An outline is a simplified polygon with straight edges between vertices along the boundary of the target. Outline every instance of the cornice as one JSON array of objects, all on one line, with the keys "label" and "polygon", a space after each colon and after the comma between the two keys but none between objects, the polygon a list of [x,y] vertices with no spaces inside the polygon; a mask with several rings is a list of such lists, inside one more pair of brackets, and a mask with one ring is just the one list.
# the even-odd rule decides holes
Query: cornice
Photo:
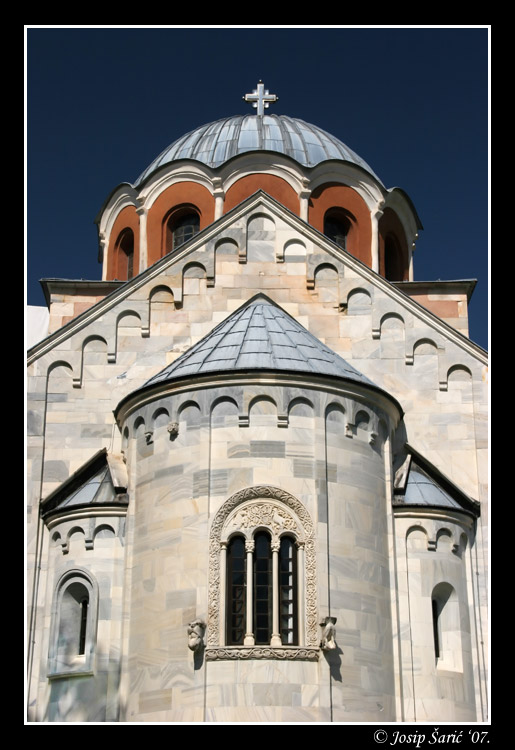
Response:
[{"label": "cornice", "polygon": [[119,427],[136,411],[162,398],[189,393],[193,391],[235,387],[243,385],[255,385],[273,387],[287,387],[316,390],[346,398],[358,399],[368,404],[373,403],[387,414],[396,423],[403,418],[403,410],[398,401],[384,390],[372,384],[364,384],[351,380],[328,376],[324,377],[313,373],[305,373],[277,371],[255,371],[217,372],[207,375],[160,382],[139,389],[126,396],[118,405],[114,411],[114,415]]}]

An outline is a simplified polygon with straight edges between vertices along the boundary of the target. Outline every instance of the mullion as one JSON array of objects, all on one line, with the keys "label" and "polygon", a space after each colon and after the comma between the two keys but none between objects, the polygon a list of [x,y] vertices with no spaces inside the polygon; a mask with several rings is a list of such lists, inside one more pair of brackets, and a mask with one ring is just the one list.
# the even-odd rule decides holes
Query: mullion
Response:
[{"label": "mullion", "polygon": [[272,631],[272,563],[270,538],[268,534],[261,532],[255,535],[254,566],[254,621],[255,641],[256,645],[269,645]]}]

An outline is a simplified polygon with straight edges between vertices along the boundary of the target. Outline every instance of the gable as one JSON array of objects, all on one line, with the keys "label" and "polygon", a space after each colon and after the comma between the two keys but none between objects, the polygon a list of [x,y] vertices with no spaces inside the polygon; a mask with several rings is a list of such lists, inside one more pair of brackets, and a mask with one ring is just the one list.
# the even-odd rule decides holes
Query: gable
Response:
[{"label": "gable", "polygon": [[[218,248],[225,243],[233,245],[239,264],[249,263],[249,246],[252,260],[253,246],[260,243],[262,248],[267,244],[274,249],[267,257],[274,263],[287,263],[289,257],[294,257],[295,248],[299,246],[306,265],[305,284],[308,289],[315,289],[317,273],[328,266],[336,271],[340,284],[338,306],[345,310],[351,293],[361,286],[369,295],[375,288],[391,300],[393,306],[400,308],[471,354],[486,362],[484,350],[402,292],[396,283],[391,283],[373,271],[262,191],[258,192],[210,225],[176,251],[165,256],[134,278],[113,291],[102,300],[29,350],[29,363],[54,347],[56,343],[72,336],[79,330],[132,298],[141,296],[141,291],[154,288],[159,280],[165,280],[176,302],[182,303],[184,270],[194,263],[203,271],[208,286],[215,286],[215,258]],[[276,220],[292,233],[291,237],[257,240],[248,235],[253,219],[261,214],[275,224]],[[146,317],[143,312],[141,328],[146,329]],[[374,331],[380,330],[380,318],[375,322]]]},{"label": "gable", "polygon": [[[174,362],[261,291],[319,341],[354,369],[396,400],[404,411],[409,441],[472,496],[479,497],[483,462],[477,464],[469,448],[482,442],[487,423],[486,352],[269,197],[259,192],[140,274],[30,350],[29,355],[30,374],[42,379],[34,390],[44,388],[50,416],[57,424],[51,426],[56,451],[43,495],[85,461],[93,450],[109,445],[115,428],[113,413],[120,402]],[[28,399],[35,426],[45,424],[41,401]],[[69,452],[64,463],[61,458],[59,421],[63,423]]]}]

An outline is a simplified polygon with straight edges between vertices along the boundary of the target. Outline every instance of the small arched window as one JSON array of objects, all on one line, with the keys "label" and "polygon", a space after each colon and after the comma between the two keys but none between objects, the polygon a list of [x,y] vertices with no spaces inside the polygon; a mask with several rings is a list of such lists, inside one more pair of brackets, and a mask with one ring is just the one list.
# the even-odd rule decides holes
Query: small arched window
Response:
[{"label": "small arched window", "polygon": [[393,235],[388,235],[385,239],[384,256],[385,278],[390,281],[403,281],[403,268],[401,254],[397,241]]},{"label": "small arched window", "polygon": [[461,636],[461,622],[459,602],[454,588],[449,583],[443,582],[436,585],[432,592],[431,599],[435,661],[437,668],[455,671],[463,671],[463,662]]},{"label": "small arched window", "polygon": [[57,587],[54,602],[51,643],[49,656],[50,666],[50,675],[90,672],[92,665],[96,642],[96,617],[98,598],[95,584],[92,578],[83,571],[71,571],[62,577]]},{"label": "small arched window", "polygon": [[187,206],[177,210],[173,211],[167,221],[166,227],[165,252],[169,253],[190,239],[200,231],[200,218],[199,214],[195,208],[191,206]]},{"label": "small arched window", "polygon": [[116,244],[118,260],[118,276],[122,279],[130,280],[134,275],[134,232],[129,228],[123,230],[119,236]]},{"label": "small arched window", "polygon": [[336,244],[345,249],[347,248],[347,238],[350,227],[350,222],[343,209],[334,208],[327,211],[324,217],[324,234]]}]

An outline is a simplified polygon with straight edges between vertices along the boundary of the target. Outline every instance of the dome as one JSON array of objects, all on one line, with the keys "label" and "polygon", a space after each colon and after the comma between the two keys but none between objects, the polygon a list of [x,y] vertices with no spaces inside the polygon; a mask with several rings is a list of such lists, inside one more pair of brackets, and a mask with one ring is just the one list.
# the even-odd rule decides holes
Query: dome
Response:
[{"label": "dome", "polygon": [[365,170],[380,182],[368,164],[342,142],[318,127],[298,119],[282,115],[236,115],[201,126],[178,139],[160,154],[139,177],[135,184],[139,185],[157,169],[176,160],[185,159],[196,160],[212,168],[217,168],[233,157],[251,151],[269,151],[283,154],[293,159],[303,166],[311,168],[322,162],[334,159],[349,162]]}]

